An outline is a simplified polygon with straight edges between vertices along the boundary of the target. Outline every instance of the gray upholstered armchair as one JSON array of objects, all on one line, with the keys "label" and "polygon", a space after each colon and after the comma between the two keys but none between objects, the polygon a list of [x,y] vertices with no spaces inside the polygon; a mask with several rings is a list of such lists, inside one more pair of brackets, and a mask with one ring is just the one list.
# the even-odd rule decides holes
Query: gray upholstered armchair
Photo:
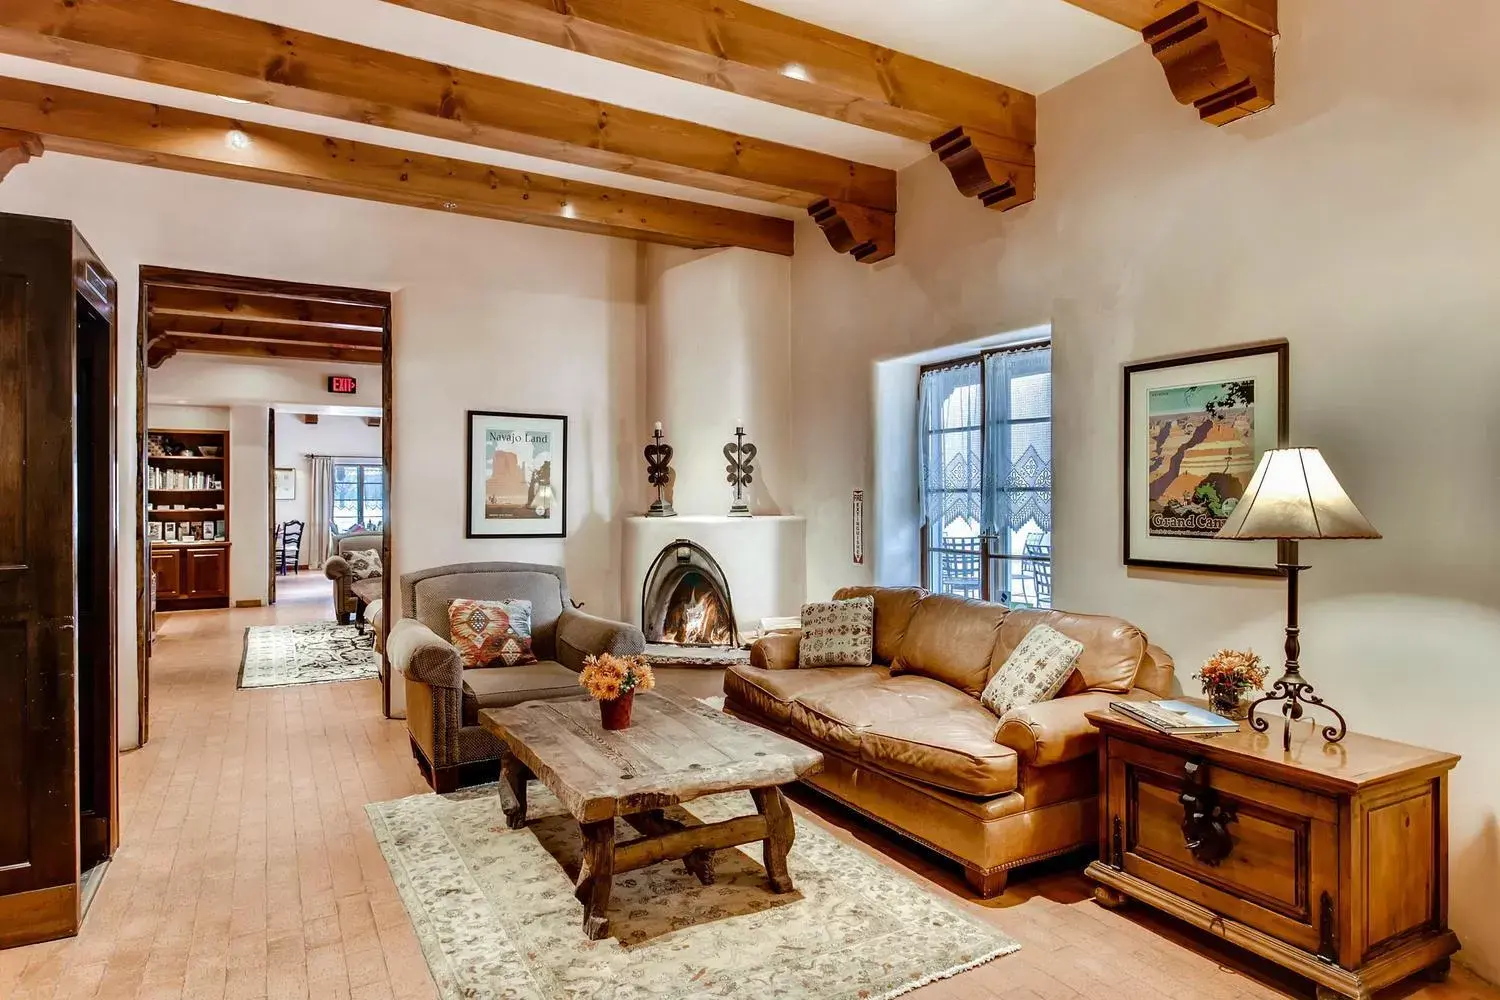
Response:
[{"label": "gray upholstered armchair", "polygon": [[323,567],[326,576],[333,582],[335,616],[338,621],[356,622],[365,605],[381,599],[383,592],[383,578],[378,576],[359,581],[353,580],[351,571],[345,556],[348,552],[373,549],[384,553],[384,535],[380,532],[361,532],[336,537],[332,543],[333,552]]},{"label": "gray upholstered armchair", "polygon": [[[448,565],[404,574],[401,578],[401,619],[395,622],[387,643],[387,658],[404,679],[407,703],[407,722],[415,757],[435,791],[449,792],[463,783],[496,780],[502,744],[478,724],[478,711],[538,699],[576,697],[582,693],[576,679],[585,657],[592,653],[637,654],[644,650],[644,637],[638,628],[584,614],[571,605],[563,568],[539,564],[492,562]],[[457,650],[450,644],[449,604],[459,598],[490,600],[523,599],[531,601],[533,647],[538,664],[464,670]]]}]

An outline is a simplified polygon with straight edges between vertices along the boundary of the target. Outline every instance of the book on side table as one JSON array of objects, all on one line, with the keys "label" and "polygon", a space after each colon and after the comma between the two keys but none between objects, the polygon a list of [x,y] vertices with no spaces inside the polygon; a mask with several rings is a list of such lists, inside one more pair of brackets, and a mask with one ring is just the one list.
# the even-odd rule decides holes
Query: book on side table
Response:
[{"label": "book on side table", "polygon": [[1151,701],[1113,701],[1108,705],[1111,710],[1162,732],[1177,735],[1208,735],[1237,732],[1239,728],[1238,722],[1217,714],[1201,706],[1179,700],[1155,700]]}]

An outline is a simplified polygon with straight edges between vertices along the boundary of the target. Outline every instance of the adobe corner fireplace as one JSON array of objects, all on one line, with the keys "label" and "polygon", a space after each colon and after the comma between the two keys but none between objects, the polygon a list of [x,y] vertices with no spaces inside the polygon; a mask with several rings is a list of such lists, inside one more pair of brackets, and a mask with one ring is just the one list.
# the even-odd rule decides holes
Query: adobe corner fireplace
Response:
[{"label": "adobe corner fireplace", "polygon": [[723,571],[715,559],[703,546],[686,539],[677,539],[664,547],[651,564],[642,586],[641,625],[647,642],[689,646],[722,647],[739,646],[739,639],[729,587]]}]

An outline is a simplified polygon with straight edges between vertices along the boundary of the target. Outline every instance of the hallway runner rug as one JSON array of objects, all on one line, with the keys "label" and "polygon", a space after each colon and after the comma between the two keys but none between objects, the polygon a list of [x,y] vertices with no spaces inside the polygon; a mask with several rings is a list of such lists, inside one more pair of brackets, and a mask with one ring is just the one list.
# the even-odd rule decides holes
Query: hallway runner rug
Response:
[{"label": "hallway runner rug", "polygon": [[[1019,950],[1017,942],[799,814],[789,863],[797,890],[782,897],[768,890],[758,844],[715,852],[717,882],[705,887],[676,860],[616,876],[610,912],[610,938],[588,941],[572,888],[581,853],[579,828],[542,784],[530,784],[527,828],[507,829],[493,784],[444,796],[425,794],[365,806],[442,1000],[679,1000],[708,997],[732,1000],[887,1000]],[[679,820],[712,822],[756,811],[748,793],[737,792],[700,799],[672,812]]]},{"label": "hallway runner rug", "polygon": [[379,659],[373,648],[373,632],[364,633],[359,626],[324,621],[293,625],[251,626],[246,628],[244,650],[238,683],[239,688],[256,688],[364,679],[379,677]]}]

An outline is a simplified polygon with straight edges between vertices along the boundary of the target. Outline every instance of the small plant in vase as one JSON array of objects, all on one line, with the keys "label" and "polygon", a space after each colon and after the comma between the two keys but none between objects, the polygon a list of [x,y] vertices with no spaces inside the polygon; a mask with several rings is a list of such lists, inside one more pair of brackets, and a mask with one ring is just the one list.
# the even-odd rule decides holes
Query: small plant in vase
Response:
[{"label": "small plant in vase", "polygon": [[1267,676],[1260,657],[1252,651],[1222,649],[1204,663],[1194,678],[1199,680],[1214,712],[1231,719],[1242,719],[1248,715],[1248,705],[1245,696],[1250,690],[1261,690]]},{"label": "small plant in vase", "polygon": [[607,730],[621,730],[629,727],[634,696],[637,691],[648,691],[655,687],[654,675],[650,666],[642,656],[618,656],[607,654],[587,656],[578,682],[600,706],[602,727]]}]

